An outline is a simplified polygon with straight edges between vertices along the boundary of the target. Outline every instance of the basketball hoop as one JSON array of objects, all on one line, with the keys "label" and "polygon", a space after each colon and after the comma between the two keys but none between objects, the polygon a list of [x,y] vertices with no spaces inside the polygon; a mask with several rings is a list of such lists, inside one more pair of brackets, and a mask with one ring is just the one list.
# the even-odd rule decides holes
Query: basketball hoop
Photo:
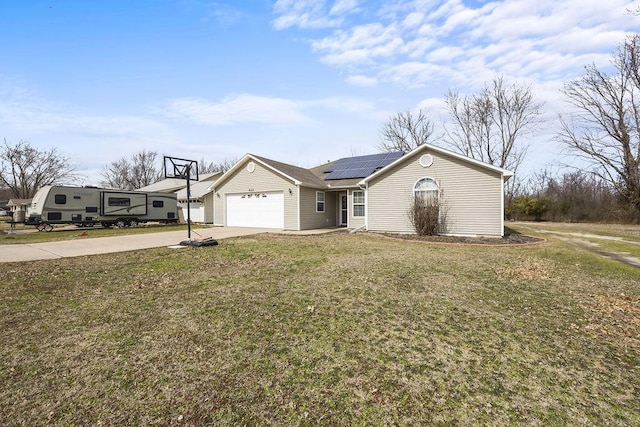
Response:
[{"label": "basketball hoop", "polygon": [[168,156],[164,156],[164,172],[165,178],[172,178],[189,180],[198,181],[199,179],[198,162],[196,161],[173,157]]},{"label": "basketball hoop", "polygon": [[191,243],[191,227],[190,204],[191,194],[190,187],[190,183],[192,180],[197,181],[199,180],[198,167],[197,161],[190,160],[168,156],[164,156],[164,172],[165,178],[183,179],[187,181],[187,215],[188,235],[188,239],[187,243]]}]

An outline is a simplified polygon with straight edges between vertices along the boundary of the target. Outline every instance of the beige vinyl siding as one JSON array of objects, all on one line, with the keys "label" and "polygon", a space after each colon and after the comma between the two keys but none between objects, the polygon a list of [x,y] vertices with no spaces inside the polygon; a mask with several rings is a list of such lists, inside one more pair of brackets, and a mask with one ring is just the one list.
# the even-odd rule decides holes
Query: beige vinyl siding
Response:
[{"label": "beige vinyl siding", "polygon": [[316,212],[316,191],[322,191],[314,188],[300,187],[300,230],[309,229],[322,228],[336,225],[336,214],[337,210],[336,203],[336,198],[334,194],[324,190],[325,196],[325,212]]},{"label": "beige vinyl siding", "polygon": [[367,196],[365,192],[365,216],[354,216],[353,199],[353,192],[356,191],[363,191],[365,190],[348,190],[348,195],[347,193],[348,199],[348,228],[353,229],[364,226],[366,221],[366,205],[368,202]]},{"label": "beige vinyl siding", "polygon": [[407,215],[413,195],[413,187],[420,178],[427,177],[434,179],[439,184],[441,202],[444,202],[447,211],[448,233],[467,235],[503,235],[502,209],[503,191],[501,174],[444,154],[430,153],[433,157],[433,164],[426,168],[421,166],[419,162],[420,156],[414,156],[391,170],[370,182],[368,192],[368,229],[374,231],[389,231],[411,233],[415,232]]},{"label": "beige vinyl siding", "polygon": [[214,224],[213,212],[213,208],[215,201],[214,193],[208,193],[203,197],[202,201],[204,208],[204,222],[208,224]]},{"label": "beige vinyl siding", "polygon": [[[225,204],[226,194],[235,194],[282,191],[284,194],[284,229],[289,230],[298,230],[298,188],[295,184],[291,182],[272,170],[265,167],[259,163],[254,161],[255,169],[251,174],[247,169],[247,165],[251,159],[244,163],[244,164],[214,190],[215,195],[214,212],[216,225],[226,225],[227,222],[225,216],[226,208]],[[216,196],[220,193],[220,199]],[[288,192],[291,188],[291,194]]]}]

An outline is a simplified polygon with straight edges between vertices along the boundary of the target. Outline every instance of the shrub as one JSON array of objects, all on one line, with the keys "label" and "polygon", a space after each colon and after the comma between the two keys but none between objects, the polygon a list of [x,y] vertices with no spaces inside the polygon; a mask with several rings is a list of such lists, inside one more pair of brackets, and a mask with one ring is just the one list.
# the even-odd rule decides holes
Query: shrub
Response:
[{"label": "shrub", "polygon": [[541,221],[544,214],[550,210],[553,203],[550,199],[543,197],[520,196],[513,200],[509,208],[507,213],[512,216],[523,215],[527,217],[532,217],[537,221]]},{"label": "shrub", "polygon": [[409,218],[417,234],[421,236],[431,236],[446,232],[446,211],[442,202],[437,197],[426,197],[417,193],[414,197],[408,212]]}]

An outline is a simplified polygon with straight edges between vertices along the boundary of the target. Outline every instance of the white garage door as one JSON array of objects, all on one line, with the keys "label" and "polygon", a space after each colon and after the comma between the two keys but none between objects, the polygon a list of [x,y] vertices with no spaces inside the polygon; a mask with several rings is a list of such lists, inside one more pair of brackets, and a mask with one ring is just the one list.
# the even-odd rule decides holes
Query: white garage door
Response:
[{"label": "white garage door", "polygon": [[227,226],[269,228],[276,228],[280,229],[284,228],[284,197],[283,192],[269,192],[265,193],[260,193],[229,195],[226,196],[226,212]]},{"label": "white garage door", "polygon": [[[197,202],[192,202],[188,205],[190,205],[190,217],[191,221],[196,223],[200,223],[204,222],[204,207],[201,203]],[[187,203],[185,202],[180,204],[185,222],[187,218]]]}]

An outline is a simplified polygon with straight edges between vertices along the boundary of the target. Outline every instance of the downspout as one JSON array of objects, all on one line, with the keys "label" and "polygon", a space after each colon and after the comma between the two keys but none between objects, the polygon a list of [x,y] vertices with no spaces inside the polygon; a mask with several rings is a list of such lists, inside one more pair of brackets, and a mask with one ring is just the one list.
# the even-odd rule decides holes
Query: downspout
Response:
[{"label": "downspout", "polygon": [[297,230],[300,231],[301,229],[301,188],[299,183],[296,184],[297,196],[296,194],[297,200]]},{"label": "downspout", "polygon": [[505,184],[504,173],[501,173],[501,222],[501,226],[500,233],[501,237],[504,237],[504,227],[505,207],[505,192],[504,194],[505,188]]},{"label": "downspout", "polygon": [[366,228],[366,224],[364,225],[363,225],[354,229],[349,232],[350,234],[354,234]]},{"label": "downspout", "polygon": [[361,229],[363,228],[367,230],[368,230],[369,207],[368,198],[368,182],[366,182],[364,186],[360,183],[358,185],[364,192],[365,198],[365,221],[364,225],[354,230],[354,232],[356,232]]}]

